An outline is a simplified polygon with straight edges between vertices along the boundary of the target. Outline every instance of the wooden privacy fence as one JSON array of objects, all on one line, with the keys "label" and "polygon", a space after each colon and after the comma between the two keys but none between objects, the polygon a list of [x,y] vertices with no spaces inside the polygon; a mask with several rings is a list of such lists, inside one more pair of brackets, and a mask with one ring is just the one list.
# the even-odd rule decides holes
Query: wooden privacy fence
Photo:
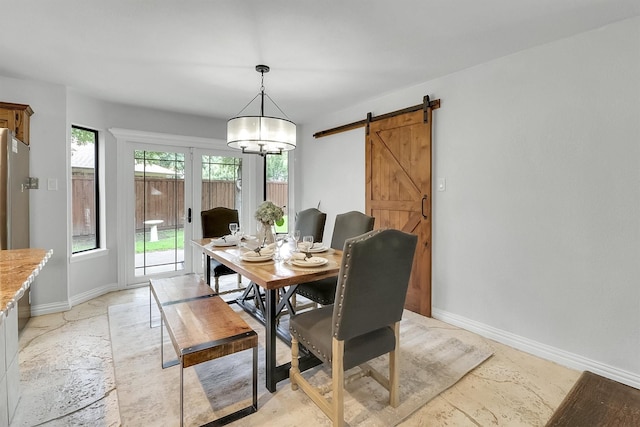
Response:
[{"label": "wooden privacy fence", "polygon": [[[141,177],[135,177],[136,210],[135,214],[137,231],[144,230],[145,226],[144,221],[155,220],[163,220],[158,228],[172,228],[176,226],[183,226],[184,216],[184,182],[163,178],[156,179],[147,177],[146,181]],[[93,206],[94,194],[94,178],[77,175],[72,177],[72,200],[73,236],[95,234],[95,210]],[[203,210],[218,206],[234,208],[236,204],[236,183],[232,181],[203,181],[201,206]],[[267,182],[267,192],[270,200],[280,207],[287,204],[288,184],[281,182]]]},{"label": "wooden privacy fence", "polygon": [[95,184],[93,176],[78,175],[72,177],[72,207],[73,229],[73,236],[86,235],[95,235]]}]

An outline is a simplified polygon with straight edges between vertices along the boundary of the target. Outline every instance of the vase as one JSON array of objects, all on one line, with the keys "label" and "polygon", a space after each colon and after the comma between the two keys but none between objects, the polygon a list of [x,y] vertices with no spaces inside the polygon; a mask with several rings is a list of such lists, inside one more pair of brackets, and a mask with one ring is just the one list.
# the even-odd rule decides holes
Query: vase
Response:
[{"label": "vase", "polygon": [[258,237],[260,245],[264,246],[275,242],[275,236],[274,227],[268,223],[258,222]]}]

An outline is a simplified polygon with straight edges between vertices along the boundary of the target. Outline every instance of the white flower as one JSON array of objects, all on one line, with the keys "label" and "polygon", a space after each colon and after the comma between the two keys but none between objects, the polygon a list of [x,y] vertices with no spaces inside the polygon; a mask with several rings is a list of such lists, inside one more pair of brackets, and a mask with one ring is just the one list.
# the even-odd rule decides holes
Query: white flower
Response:
[{"label": "white flower", "polygon": [[259,206],[255,213],[255,218],[259,221],[266,224],[273,225],[283,219],[284,212],[283,209],[277,206],[270,201],[263,201]]}]

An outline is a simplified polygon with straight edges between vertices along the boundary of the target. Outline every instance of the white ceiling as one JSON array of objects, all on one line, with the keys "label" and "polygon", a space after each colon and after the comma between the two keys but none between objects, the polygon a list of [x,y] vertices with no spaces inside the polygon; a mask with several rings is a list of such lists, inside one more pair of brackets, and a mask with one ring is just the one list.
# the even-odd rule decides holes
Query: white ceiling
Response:
[{"label": "white ceiling", "polygon": [[[332,111],[496,58],[640,14],[640,0],[258,0],[172,0],[0,0],[2,31],[0,38],[0,75],[40,80],[64,85],[97,98],[122,103],[223,118],[233,117],[258,93],[261,81],[254,65],[264,63],[272,68],[265,76],[265,90],[293,121],[305,121],[315,114]],[[277,113],[267,104],[266,115]]]}]

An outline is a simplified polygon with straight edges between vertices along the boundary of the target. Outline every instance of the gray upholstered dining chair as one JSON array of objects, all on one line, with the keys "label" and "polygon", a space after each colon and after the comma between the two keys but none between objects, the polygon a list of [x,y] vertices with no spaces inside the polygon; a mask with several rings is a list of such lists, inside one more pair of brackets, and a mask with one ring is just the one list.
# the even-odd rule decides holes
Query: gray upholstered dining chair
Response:
[{"label": "gray upholstered dining chair", "polygon": [[314,241],[318,242],[322,241],[326,219],[326,214],[315,208],[308,208],[297,213],[295,221],[294,230],[301,230],[301,238],[304,236],[310,235],[314,236]]},{"label": "gray upholstered dining chair", "polygon": [[[389,391],[390,405],[397,408],[399,401],[399,349],[400,345],[399,326],[403,311],[417,240],[417,236],[397,230],[387,229],[374,231],[346,240],[344,247],[344,254],[340,268],[335,304],[295,315],[290,318],[291,345],[292,356],[290,379],[293,391],[299,387],[319,406],[332,421],[334,426],[344,426],[344,412],[343,403],[345,382],[349,383],[351,378],[345,380],[344,371],[359,366],[362,370],[354,378],[369,374]],[[298,361],[299,343],[325,363],[330,364],[332,373],[331,402],[326,399],[321,391],[307,382],[299,370]],[[389,352],[389,378],[372,368],[365,362]]]},{"label": "gray upholstered dining chair", "polygon": [[[221,237],[229,234],[229,224],[234,222],[239,223],[237,210],[224,207],[215,207],[201,212],[202,238],[208,238]],[[214,278],[214,291],[219,294],[219,277],[224,275],[237,274],[236,272],[215,260],[211,257],[210,264],[211,273]],[[238,273],[238,289],[234,289],[223,293],[234,292],[242,290],[242,277]]]},{"label": "gray upholstered dining chair", "polygon": [[[350,211],[336,216],[331,243],[331,248],[342,250],[346,239],[360,235],[373,230],[375,218],[356,211]],[[301,284],[296,288],[296,293],[318,304],[324,305],[333,304],[336,288],[337,279],[334,277]]]}]

